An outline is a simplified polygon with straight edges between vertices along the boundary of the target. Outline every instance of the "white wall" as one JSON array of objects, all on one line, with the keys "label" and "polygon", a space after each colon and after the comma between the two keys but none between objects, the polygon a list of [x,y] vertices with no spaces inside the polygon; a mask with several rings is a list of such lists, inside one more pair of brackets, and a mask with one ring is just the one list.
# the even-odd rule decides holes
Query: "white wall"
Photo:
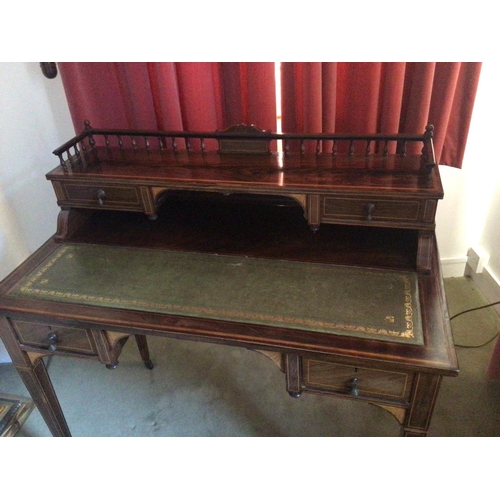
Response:
[{"label": "white wall", "polygon": [[[45,174],[58,164],[58,160],[51,152],[58,146],[73,136],[74,132],[60,78],[49,80],[43,76],[38,63],[21,63],[9,62],[0,64],[0,281],[55,232],[58,209],[51,184],[45,178]],[[4,347],[0,341],[0,362],[8,360]]]},{"label": "white wall", "polygon": [[[500,164],[498,157],[500,146],[498,119],[500,115],[500,63],[484,64],[481,85],[474,117],[470,154],[467,158],[471,170],[470,183],[473,187],[475,196],[469,196],[470,226],[477,228],[476,232],[472,234],[471,245],[478,245],[483,248],[490,257],[487,269],[496,279],[500,278]],[[477,208],[478,216],[474,215]]]},{"label": "white wall", "polygon": [[500,101],[498,93],[500,86],[500,63],[484,62],[481,73],[464,160],[463,168],[459,170],[449,167],[440,167],[446,197],[439,205],[437,217],[437,234],[444,275],[450,276],[463,274],[468,248],[473,247],[482,248],[491,257],[486,270],[496,277],[500,277],[500,165],[498,165],[497,151],[500,146],[500,139],[498,132],[497,118],[500,114]]},{"label": "white wall", "polygon": [[459,276],[463,275],[466,260],[466,256],[469,245],[468,226],[466,222],[466,201],[467,195],[466,172],[468,165],[464,164],[462,170],[446,166],[440,166],[440,173],[445,194],[444,199],[439,202],[436,218],[436,233],[444,277]]},{"label": "white wall", "polygon": [[[51,151],[71,137],[74,133],[60,78],[49,80],[42,75],[38,63],[0,63],[0,279],[2,279],[55,232],[58,209],[50,182],[45,179],[45,174],[58,163]],[[479,245],[490,255],[489,270],[498,277],[500,273],[500,169],[495,150],[500,146],[493,120],[500,115],[498,94],[500,63],[484,63],[480,80],[463,168],[440,167],[446,197],[440,202],[437,215],[437,237],[445,276],[463,276],[468,247]],[[0,362],[8,359],[0,342]]]}]

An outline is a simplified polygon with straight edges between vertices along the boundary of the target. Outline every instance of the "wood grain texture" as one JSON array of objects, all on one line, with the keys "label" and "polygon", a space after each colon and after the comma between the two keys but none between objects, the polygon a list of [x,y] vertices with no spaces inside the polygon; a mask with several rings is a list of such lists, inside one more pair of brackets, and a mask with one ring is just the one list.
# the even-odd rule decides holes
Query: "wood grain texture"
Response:
[{"label": "wood grain texture", "polygon": [[[285,371],[286,389],[293,397],[308,391],[378,404],[394,414],[405,436],[424,436],[428,431],[442,376],[456,376],[458,372],[434,230],[436,208],[443,191],[432,148],[432,126],[422,136],[361,136],[272,134],[256,130],[237,129],[214,134],[126,131],[127,138],[122,142],[123,131],[93,130],[87,122],[85,131],[54,151],[61,163],[47,175],[54,188],[61,211],[57,233],[0,284],[0,334],[14,363],[54,436],[71,435],[43,362],[45,354],[92,357],[115,367],[124,341],[135,334],[144,362],[149,359],[144,340],[149,335],[231,345],[265,352]],[[10,295],[10,291],[64,244],[74,243],[210,254],[315,263],[371,269],[416,272],[423,340],[417,345],[338,334],[326,334],[303,327],[293,330],[284,326],[163,313],[158,311],[110,307]],[[60,350],[49,351],[43,341],[49,328],[64,332]],[[422,155],[404,155],[406,141],[422,143]],[[270,141],[283,140],[285,153],[266,153]],[[397,141],[399,154],[389,155],[384,152],[387,141]],[[208,140],[223,142],[226,151],[208,151]],[[304,140],[316,142],[316,154],[305,153]],[[336,141],[346,141],[343,154],[337,154]],[[294,140],[300,153],[289,153]]]}]

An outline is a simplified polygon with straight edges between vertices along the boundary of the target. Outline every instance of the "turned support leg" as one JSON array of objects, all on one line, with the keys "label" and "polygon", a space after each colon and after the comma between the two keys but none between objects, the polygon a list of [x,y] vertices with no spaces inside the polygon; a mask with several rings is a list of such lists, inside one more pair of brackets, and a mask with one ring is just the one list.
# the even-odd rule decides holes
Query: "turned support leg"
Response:
[{"label": "turned support leg", "polygon": [[286,381],[287,390],[290,396],[296,398],[300,397],[302,390],[302,386],[301,381],[302,377],[301,360],[300,356],[287,354],[285,355]]},{"label": "turned support leg", "polygon": [[307,220],[311,229],[315,234],[318,230],[320,225],[320,199],[319,195],[308,195],[307,200]]}]

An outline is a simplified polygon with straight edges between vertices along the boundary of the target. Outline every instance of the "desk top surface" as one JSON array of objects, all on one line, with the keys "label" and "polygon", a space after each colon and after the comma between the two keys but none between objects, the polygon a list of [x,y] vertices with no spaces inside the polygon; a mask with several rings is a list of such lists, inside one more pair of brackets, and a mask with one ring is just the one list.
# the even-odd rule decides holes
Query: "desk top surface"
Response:
[{"label": "desk top surface", "polygon": [[85,244],[63,244],[14,287],[7,295],[66,303],[81,304],[235,322],[240,322],[334,334],[416,344],[423,343],[417,280],[416,272],[367,269],[318,263],[253,258],[201,253],[168,251]]},{"label": "desk top surface", "polygon": [[263,154],[235,154],[211,152],[202,153],[196,152],[123,151],[97,147],[94,151],[94,156],[87,158],[82,156],[75,162],[66,162],[68,169],[65,173],[60,165],[46,176],[51,180],[78,180],[91,179],[128,181],[137,183],[221,185],[226,186],[250,186],[276,190],[306,190],[330,192],[334,190],[346,191],[353,190],[378,190],[409,195],[443,197],[443,191],[438,170],[434,168],[429,178],[422,170],[419,155],[396,156],[347,156],[286,154],[281,153]]},{"label": "desk top surface", "polygon": [[[367,228],[330,227],[313,234],[296,207],[255,207],[229,204],[222,208],[217,202],[215,213],[202,201],[197,213],[191,200],[182,210],[174,200],[165,204],[158,220],[150,221],[141,214],[91,212],[92,216],[70,240],[60,244],[50,240],[0,284],[0,313],[5,316],[31,321],[51,322],[135,333],[141,332],[262,349],[300,353],[304,355],[379,360],[390,366],[448,374],[456,374],[457,364],[448,322],[442,280],[439,273],[417,276],[411,256],[415,251],[414,232],[403,230],[374,230]],[[244,280],[253,274],[259,289],[253,305],[245,298]],[[51,296],[51,301],[34,290],[70,294],[75,292],[77,282],[85,285],[74,298]],[[116,270],[108,266],[110,258],[116,259],[130,270],[120,273],[126,280],[116,283]],[[169,289],[169,283],[175,283],[177,297],[155,301],[156,291]],[[76,249],[87,264],[74,267],[74,261],[64,258]],[[413,330],[407,327],[407,290],[411,293]],[[99,301],[118,288],[117,303],[104,306]],[[294,298],[290,303],[274,292],[274,284]],[[227,307],[227,296],[238,297],[239,304],[232,309]],[[91,272],[85,273],[88,262],[95,264],[97,258],[99,265]],[[100,280],[101,295],[95,295],[95,279]],[[432,256],[434,269],[440,269],[436,253]],[[42,280],[57,278],[52,288]],[[198,297],[185,296],[195,289]],[[395,335],[384,334],[382,330],[399,332]],[[189,285],[179,288],[181,278]],[[177,265],[169,268],[170,256]],[[82,295],[101,297],[83,300]],[[138,296],[144,303],[133,305]],[[214,280],[201,279],[209,273]],[[155,254],[154,259],[144,257]]]}]

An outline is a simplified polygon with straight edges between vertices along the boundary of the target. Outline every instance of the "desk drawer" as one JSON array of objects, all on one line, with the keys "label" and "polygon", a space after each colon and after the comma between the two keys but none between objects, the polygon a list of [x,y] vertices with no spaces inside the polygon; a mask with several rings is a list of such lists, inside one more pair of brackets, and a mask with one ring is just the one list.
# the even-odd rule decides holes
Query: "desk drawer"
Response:
[{"label": "desk drawer", "polygon": [[376,224],[378,222],[409,224],[407,223],[418,223],[421,219],[421,202],[417,200],[396,200],[372,197],[361,198],[337,197],[323,196],[321,202],[321,218],[326,222],[363,222]]},{"label": "desk drawer", "polygon": [[409,373],[353,366],[307,359],[304,359],[303,368],[303,381],[307,388],[327,390],[339,394],[404,401],[409,401],[412,377]]},{"label": "desk drawer", "polygon": [[103,185],[90,185],[71,183],[62,183],[58,185],[54,182],[54,187],[60,204],[76,207],[82,207],[121,210],[142,210],[142,203],[140,193],[137,187],[129,186]]},{"label": "desk drawer", "polygon": [[53,353],[61,352],[79,354],[94,354],[93,344],[87,331],[82,329],[70,328],[53,325],[40,324],[15,320],[13,325],[18,336],[20,343],[38,348],[45,349]]}]

